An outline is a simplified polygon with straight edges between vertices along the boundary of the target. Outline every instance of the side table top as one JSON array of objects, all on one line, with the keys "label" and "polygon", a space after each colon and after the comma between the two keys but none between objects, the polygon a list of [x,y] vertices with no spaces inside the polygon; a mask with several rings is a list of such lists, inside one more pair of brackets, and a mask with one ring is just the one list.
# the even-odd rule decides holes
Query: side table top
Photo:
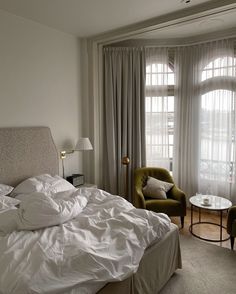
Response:
[{"label": "side table top", "polygon": [[[211,210],[224,210],[228,209],[232,206],[232,202],[229,200],[225,198],[217,196],[211,195],[203,195],[199,194],[195,196],[192,196],[189,200],[191,204],[197,207],[206,209]],[[209,204],[204,204],[203,199],[204,199],[207,198],[209,199]]]}]

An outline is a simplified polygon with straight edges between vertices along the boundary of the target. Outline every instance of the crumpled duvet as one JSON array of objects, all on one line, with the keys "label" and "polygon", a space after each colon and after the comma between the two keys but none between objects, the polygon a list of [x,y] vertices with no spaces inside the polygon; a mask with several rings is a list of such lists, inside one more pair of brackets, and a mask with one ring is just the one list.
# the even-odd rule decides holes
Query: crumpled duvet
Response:
[{"label": "crumpled duvet", "polygon": [[20,202],[19,209],[15,209],[15,206],[11,209],[6,209],[0,212],[0,233],[4,234],[10,233],[14,231],[25,230],[34,230],[44,228],[61,224],[72,219],[78,215],[84,208],[87,204],[88,200],[86,196],[81,195],[77,189],[70,190],[56,193],[51,197],[44,193],[40,192],[35,192],[23,195],[21,195],[21,201],[15,200]]},{"label": "crumpled duvet", "polygon": [[87,198],[87,205],[75,218],[60,225],[33,231],[16,231],[0,238],[0,294],[13,293],[17,294],[38,293],[90,294],[95,293],[108,282],[122,280],[136,272],[144,251],[150,244],[159,240],[170,230],[170,219],[164,214],[159,214],[149,211],[135,208],[128,202],[122,198],[97,189],[80,188],[78,191],[81,196]]}]

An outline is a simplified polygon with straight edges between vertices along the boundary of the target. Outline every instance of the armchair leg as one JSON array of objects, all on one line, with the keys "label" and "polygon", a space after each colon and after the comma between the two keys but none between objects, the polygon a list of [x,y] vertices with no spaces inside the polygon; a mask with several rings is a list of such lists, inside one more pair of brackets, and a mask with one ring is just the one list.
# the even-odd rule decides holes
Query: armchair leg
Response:
[{"label": "armchair leg", "polygon": [[232,236],[230,236],[231,247],[232,251],[234,247],[234,239],[236,239]]},{"label": "armchair leg", "polygon": [[184,216],[182,216],[180,217],[181,221],[181,228],[184,228]]}]

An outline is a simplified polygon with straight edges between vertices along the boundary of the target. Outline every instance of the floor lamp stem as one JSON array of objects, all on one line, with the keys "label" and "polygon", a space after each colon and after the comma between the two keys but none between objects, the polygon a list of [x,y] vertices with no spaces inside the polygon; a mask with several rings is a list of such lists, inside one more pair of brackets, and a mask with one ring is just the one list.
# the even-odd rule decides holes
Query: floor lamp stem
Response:
[{"label": "floor lamp stem", "polygon": [[125,195],[128,200],[129,196],[128,198],[129,192],[129,171],[128,166],[130,162],[129,158],[127,157],[123,157],[122,160],[122,164],[126,166],[125,184],[125,191],[126,195]]}]

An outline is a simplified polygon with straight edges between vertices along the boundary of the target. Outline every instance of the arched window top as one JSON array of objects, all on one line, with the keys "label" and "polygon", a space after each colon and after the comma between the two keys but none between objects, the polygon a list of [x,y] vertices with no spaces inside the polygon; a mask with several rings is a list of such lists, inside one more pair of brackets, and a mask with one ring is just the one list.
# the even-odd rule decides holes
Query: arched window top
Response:
[{"label": "arched window top", "polygon": [[208,63],[204,68],[201,75],[201,81],[204,81],[211,78],[222,76],[229,77],[236,76],[236,58],[234,58],[230,56],[223,56],[215,59]]},{"label": "arched window top", "polygon": [[170,67],[168,64],[158,63],[151,63],[153,64],[148,64],[146,67],[146,86],[156,86],[173,85],[175,84],[174,79],[174,72]]},{"label": "arched window top", "polygon": [[221,113],[226,113],[234,111],[235,104],[234,100],[235,98],[235,94],[233,91],[222,89],[216,89],[218,90],[211,91],[203,95],[202,94],[201,105],[202,110],[207,111],[213,111],[216,113],[220,112]]}]

